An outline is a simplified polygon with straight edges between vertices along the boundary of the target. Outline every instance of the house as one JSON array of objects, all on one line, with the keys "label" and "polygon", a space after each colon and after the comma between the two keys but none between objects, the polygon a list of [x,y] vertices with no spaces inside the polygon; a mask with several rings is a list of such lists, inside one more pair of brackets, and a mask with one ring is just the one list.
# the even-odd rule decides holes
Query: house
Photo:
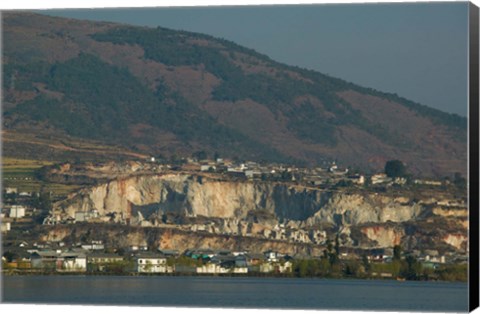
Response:
[{"label": "house", "polygon": [[20,205],[12,205],[9,216],[11,218],[23,218],[25,215],[25,207]]},{"label": "house", "polygon": [[335,162],[329,167],[329,172],[335,175],[344,175],[348,173],[348,169],[339,169]]},{"label": "house", "polygon": [[88,263],[98,263],[96,264],[103,263],[110,263],[123,261],[125,259],[121,256],[116,254],[104,253],[93,253],[88,255]]},{"label": "house", "polygon": [[247,254],[249,252],[245,251],[232,251],[231,254],[235,256],[243,256]]},{"label": "house", "polygon": [[2,257],[3,264],[4,262],[4,267],[10,269],[30,269],[31,267],[31,263],[29,259],[27,258],[19,258],[15,259],[10,262],[8,262],[5,258],[5,261]]},{"label": "house", "polygon": [[214,253],[217,257],[218,255],[222,256],[226,256],[231,255],[231,251],[230,250],[222,249],[218,249],[220,250],[215,250]]},{"label": "house", "polygon": [[108,266],[115,263],[120,263],[124,261],[123,257],[116,254],[102,253],[92,253],[87,256],[87,263],[88,267],[90,270],[99,271],[103,271],[107,270]]},{"label": "house", "polygon": [[27,247],[28,246],[28,242],[24,241],[21,241],[21,242],[18,246],[22,248]]},{"label": "house", "polygon": [[68,272],[85,272],[87,269],[87,258],[85,253],[77,252],[73,252],[67,251],[69,252],[62,252],[57,259],[57,271]]},{"label": "house", "polygon": [[354,175],[348,176],[348,179],[352,182],[359,185],[363,185],[365,182],[365,177],[362,175],[356,174]]},{"label": "house", "polygon": [[209,259],[215,256],[215,252],[213,250],[209,249],[194,249],[192,250],[188,250],[185,254],[185,255],[194,259],[200,259],[198,258],[205,259]]},{"label": "house", "polygon": [[246,264],[237,266],[237,260],[226,260],[222,262],[215,261],[214,262],[212,258],[212,261],[206,264],[196,268],[197,273],[219,274],[226,273],[238,273],[243,274],[248,273],[248,268]]},{"label": "house", "polygon": [[442,184],[442,182],[441,181],[431,180],[423,180],[417,179],[413,181],[415,184],[424,185],[441,186]]},{"label": "house", "polygon": [[140,253],[135,256],[135,269],[140,273],[169,273],[173,272],[173,267],[167,265],[167,259],[164,255],[153,253],[144,252],[146,253]]},{"label": "house", "polygon": [[165,249],[161,249],[159,248],[158,250],[160,254],[161,254],[167,257],[178,257],[180,255],[178,250]]},{"label": "house", "polygon": [[385,249],[381,248],[377,248],[375,249],[371,249],[366,252],[368,260],[373,261],[382,262],[384,258],[385,254]]},{"label": "house", "polygon": [[58,252],[54,250],[47,250],[43,251],[40,251],[32,253],[30,257],[31,263],[31,268],[50,270],[55,270],[57,264],[56,264],[58,256],[60,252]]},{"label": "house", "polygon": [[11,223],[9,222],[2,221],[1,224],[1,231],[2,233],[6,233],[11,230]]},{"label": "house", "polygon": [[292,267],[293,265],[291,261],[285,261],[281,262],[269,262],[261,264],[259,268],[259,271],[264,273],[268,273],[272,272],[277,273],[283,273],[292,272]]},{"label": "house", "polygon": [[398,177],[394,179],[393,183],[399,185],[405,185],[407,183],[407,179],[402,177]]},{"label": "house", "polygon": [[89,244],[85,244],[81,245],[81,248],[84,250],[94,251],[95,250],[104,250],[105,248],[104,244],[100,240],[98,241],[91,241],[91,243]]},{"label": "house", "polygon": [[249,178],[260,178],[262,174],[262,172],[258,170],[254,170],[250,169],[251,170],[245,170],[244,172],[246,177]]},{"label": "house", "polygon": [[375,185],[376,184],[378,184],[387,183],[391,181],[391,178],[387,177],[387,175],[383,173],[379,173],[371,176],[371,183]]},{"label": "house", "polygon": [[211,170],[215,171],[216,170],[216,166],[213,164],[204,164],[200,166],[200,170],[204,172],[207,171],[211,171]]},{"label": "house", "polygon": [[99,215],[98,211],[94,210],[92,211],[79,211],[75,212],[75,217],[73,221],[76,222],[82,222],[87,221],[91,219],[98,218],[99,216]]},{"label": "house", "polygon": [[246,173],[242,170],[239,171],[233,168],[230,168],[227,170],[229,175],[233,177],[240,178],[246,178],[245,174]]},{"label": "house", "polygon": [[279,256],[278,252],[270,250],[266,251],[265,250],[264,254],[268,262],[278,262],[279,260]]},{"label": "house", "polygon": [[247,264],[250,267],[254,266],[253,267],[261,265],[265,260],[265,255],[256,253],[249,253],[245,255]]},{"label": "house", "polygon": [[63,252],[59,250],[49,250],[45,251],[40,251],[33,253],[30,257],[31,263],[31,267],[33,268],[49,270],[54,270],[64,272],[74,271],[77,272],[82,272],[86,271],[87,265],[87,259],[85,253],[71,251]]},{"label": "house", "polygon": [[128,250],[133,252],[140,251],[148,251],[148,246],[144,245],[132,245],[128,247]]},{"label": "house", "polygon": [[206,264],[196,268],[196,273],[203,274],[215,274],[228,273],[230,272],[229,269],[223,267],[219,264],[213,263],[208,263]]},{"label": "house", "polygon": [[6,187],[5,190],[5,194],[16,194],[18,193],[18,189],[15,187]]}]

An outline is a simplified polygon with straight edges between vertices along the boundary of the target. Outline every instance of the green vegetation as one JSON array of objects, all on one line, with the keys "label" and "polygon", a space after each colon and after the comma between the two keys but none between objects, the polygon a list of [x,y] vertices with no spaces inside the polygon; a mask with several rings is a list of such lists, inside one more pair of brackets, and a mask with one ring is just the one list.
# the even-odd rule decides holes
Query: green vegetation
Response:
[{"label": "green vegetation", "polygon": [[[299,137],[330,146],[336,146],[338,140],[335,130],[337,125],[353,124],[365,131],[385,141],[390,142],[394,145],[408,148],[410,144],[402,135],[391,131],[387,125],[373,124],[365,119],[358,110],[354,110],[349,103],[337,96],[337,92],[348,89],[359,89],[356,85],[312,71],[283,65],[251,50],[243,48],[230,42],[199,34],[174,31],[162,28],[146,29],[131,27],[117,27],[106,32],[92,35],[95,40],[111,42],[117,44],[141,45],[145,52],[145,58],[157,61],[172,66],[197,66],[202,64],[206,70],[221,79],[222,83],[214,89],[212,95],[215,100],[226,101],[236,101],[248,99],[267,105],[274,114],[280,113],[291,118],[288,124],[288,128],[295,132]],[[247,74],[233,62],[235,58],[233,51],[241,52],[252,58],[251,63],[255,65],[253,60],[265,61],[275,67],[278,71],[275,77],[264,74],[255,73]],[[333,113],[333,117],[328,118],[324,111],[308,102],[294,108],[290,105],[301,95],[311,95],[320,100],[326,111]],[[422,106],[418,106],[407,103],[409,107],[427,115],[432,113],[442,121],[446,116],[440,114],[436,111],[425,111]],[[292,78],[283,71],[293,70],[312,80],[312,82]],[[198,45],[191,42],[196,39],[206,39],[218,45]],[[460,122],[448,116],[445,121],[455,126]]]},{"label": "green vegetation", "polygon": [[467,187],[467,181],[461,174],[461,173],[456,172],[454,175],[454,180],[453,182],[457,189],[461,190],[465,190]]},{"label": "green vegetation", "polygon": [[129,259],[125,260],[119,261],[100,263],[89,263],[87,270],[90,273],[99,273],[115,275],[124,275],[128,274],[134,270],[134,261]]},{"label": "green vegetation", "polygon": [[451,281],[468,281],[468,265],[466,264],[455,264],[451,265],[447,265],[441,266],[437,271],[436,269],[435,273],[438,274],[440,280]]},{"label": "green vegetation", "polygon": [[[2,163],[2,171],[3,187],[16,187],[19,192],[31,192],[50,191],[55,195],[60,196],[65,195],[80,187],[77,185],[67,185],[55,183],[48,183],[37,177],[36,172],[44,166],[48,166],[53,163],[49,161],[8,158],[3,158]],[[4,200],[10,200],[17,195],[4,195]]]},{"label": "green vegetation", "polygon": [[324,257],[317,259],[309,259],[295,260],[293,268],[293,274],[297,277],[312,277],[335,278],[378,278],[395,279],[400,278],[408,280],[431,280],[454,281],[468,281],[467,264],[457,264],[443,265],[436,269],[423,265],[413,257],[409,256],[402,260],[394,260],[387,263],[375,262],[371,262],[365,257],[360,260],[341,260],[335,261],[330,257]]},{"label": "green vegetation", "polygon": [[395,94],[381,92],[371,88],[366,88],[350,83],[349,87],[356,91],[369,94],[386,99],[393,102],[396,102],[414,111],[420,116],[429,118],[436,124],[447,126],[456,136],[458,140],[466,142],[467,140],[467,130],[468,122],[466,117],[462,117],[456,114],[447,113],[406,99]]},{"label": "green vegetation", "polygon": [[[91,54],[81,52],[77,57],[53,64],[43,61],[38,56],[32,59],[10,55],[4,67],[3,89],[7,91],[5,100],[11,103],[3,115],[10,121],[28,121],[34,124],[51,126],[67,135],[116,144],[136,150],[139,146],[159,149],[159,134],[171,133],[191,152],[200,147],[211,156],[215,150],[227,157],[297,163],[275,149],[221,123],[179,93],[172,90],[159,77],[154,88],[149,87],[122,65],[115,66]],[[304,141],[335,147],[345,129],[338,126],[347,126],[362,130],[391,145],[402,148],[413,148],[411,139],[401,132],[392,130],[387,123],[371,121],[347,101],[338,96],[340,91],[353,90],[400,103],[420,115],[428,117],[452,130],[455,138],[466,141],[466,119],[413,103],[394,94],[387,94],[363,87],[313,71],[280,64],[253,50],[242,47],[232,42],[205,35],[162,28],[148,28],[119,26],[102,33],[90,35],[94,40],[122,45],[138,45],[144,49],[144,58],[165,64],[169,67],[190,66],[197,70],[210,73],[220,79],[220,84],[214,86],[211,96],[212,100],[232,102],[249,99],[266,106],[293,133]],[[51,34],[43,34],[39,37],[61,37],[78,40],[65,29]],[[322,156],[307,151],[297,155],[310,159],[320,160]],[[140,124],[152,130],[141,135],[141,141],[135,130]],[[261,70],[249,72],[244,67]],[[34,149],[22,148],[30,153]],[[32,56],[37,56],[36,51],[31,51]],[[13,93],[18,90],[27,93]]]},{"label": "green vegetation", "polygon": [[385,173],[388,177],[393,178],[401,177],[405,177],[407,173],[406,174],[406,169],[404,163],[399,160],[391,160],[386,162],[385,167]]},{"label": "green vegetation", "polygon": [[321,258],[313,259],[302,259],[294,261],[293,270],[293,274],[298,277],[315,277],[338,278],[388,278],[393,279],[400,278],[408,280],[430,280],[435,279],[449,281],[468,281],[467,277],[468,273],[466,264],[453,264],[445,265],[435,268],[423,264],[411,255],[407,255],[402,259],[402,247],[398,245],[394,247],[394,254],[393,259],[389,262],[370,262],[365,254],[360,260],[354,259],[343,260],[339,259],[339,246],[337,237],[334,247],[330,241],[327,242],[327,248]]},{"label": "green vegetation", "polygon": [[92,35],[93,38],[99,41],[107,41],[119,44],[137,44],[143,47],[145,51],[145,57],[165,64],[177,66],[184,65],[204,65],[207,71],[222,79],[222,83],[213,92],[214,99],[225,101],[235,101],[249,99],[268,105],[272,112],[281,112],[295,118],[289,123],[289,127],[304,138],[334,146],[336,142],[333,124],[325,118],[321,112],[313,108],[311,104],[305,104],[298,108],[293,109],[289,104],[293,102],[295,97],[306,94],[317,96],[329,110],[342,114],[344,110],[336,105],[338,98],[329,92],[323,92],[323,85],[314,85],[298,80],[293,80],[287,76],[276,79],[264,74],[246,74],[228,58],[227,49],[214,48],[207,46],[194,45],[186,43],[186,36],[182,33],[178,33],[160,28],[148,30],[128,27],[119,27],[105,33]]},{"label": "green vegetation", "polygon": [[19,66],[14,70],[20,72],[26,69],[27,73],[32,73],[31,78],[47,85],[47,89],[58,91],[65,95],[61,101],[41,95],[33,99],[22,103],[5,113],[7,117],[15,114],[27,117],[35,121],[46,121],[73,136],[84,137],[99,140],[120,142],[127,145],[131,143],[129,126],[139,123],[146,123],[177,135],[185,142],[195,141],[216,149],[220,148],[241,156],[258,159],[262,158],[275,161],[290,161],[273,149],[269,148],[242,134],[218,123],[206,113],[190,103],[177,93],[172,92],[160,82],[156,91],[151,91],[128,71],[105,63],[95,56],[82,53],[76,58],[48,67],[33,65]]}]

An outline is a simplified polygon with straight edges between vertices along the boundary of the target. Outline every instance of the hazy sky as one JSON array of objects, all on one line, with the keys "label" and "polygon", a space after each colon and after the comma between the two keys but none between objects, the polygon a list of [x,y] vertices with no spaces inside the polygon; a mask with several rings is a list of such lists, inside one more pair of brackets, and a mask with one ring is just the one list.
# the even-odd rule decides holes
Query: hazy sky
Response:
[{"label": "hazy sky", "polygon": [[330,4],[279,6],[165,8],[131,9],[49,10],[42,13],[75,18],[110,21],[147,26],[159,26],[203,33],[227,39],[265,54],[277,61],[315,70],[368,87],[387,92],[391,92],[431,107],[465,116],[467,112],[468,36],[468,2],[453,3],[353,4]]}]

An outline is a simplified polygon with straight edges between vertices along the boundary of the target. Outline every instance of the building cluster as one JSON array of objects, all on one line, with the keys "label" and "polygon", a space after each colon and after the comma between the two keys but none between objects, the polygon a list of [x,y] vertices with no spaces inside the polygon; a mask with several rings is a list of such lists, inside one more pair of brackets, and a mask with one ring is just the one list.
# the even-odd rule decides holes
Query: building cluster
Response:
[{"label": "building cluster", "polygon": [[[31,201],[33,196],[38,196],[33,193],[24,191],[19,192],[17,188],[8,187],[4,189],[4,196],[2,204],[0,211],[0,229],[2,234],[9,232],[12,228],[12,224],[18,223],[31,222],[33,217],[40,211],[31,205]],[[6,197],[14,198],[14,200],[6,201]]]},{"label": "building cluster", "polygon": [[[232,178],[251,180],[259,180],[280,181],[295,182],[307,186],[323,188],[329,188],[336,185],[350,185],[363,186],[368,182],[372,185],[382,186],[403,185],[407,184],[407,179],[403,177],[393,178],[388,177],[385,173],[376,173],[372,175],[367,175],[357,172],[353,172],[348,168],[341,168],[334,162],[326,162],[320,167],[306,168],[298,167],[291,165],[272,163],[261,164],[253,161],[235,162],[228,159],[218,158],[215,160],[199,160],[192,158],[185,158],[180,165],[162,164],[153,157],[148,164],[144,165],[138,169],[152,168],[152,164],[156,165],[154,168],[158,170],[198,171],[199,172],[223,174]],[[437,180],[422,180],[418,179],[413,181],[414,185],[441,186],[444,182]]]},{"label": "building cluster", "polygon": [[[177,250],[159,248],[154,250],[143,245],[135,245],[119,249],[107,248],[102,241],[91,241],[87,243],[77,243],[73,245],[67,245],[63,242],[29,243],[23,241],[17,245],[15,257],[9,256],[10,251],[2,256],[2,265],[4,270],[13,269],[24,272],[86,273],[95,274],[101,273],[118,274],[251,274],[289,274],[293,272],[295,260],[316,259],[323,258],[325,254],[321,256],[291,255],[272,250],[268,250],[261,253],[242,250],[214,249],[203,248],[189,249],[181,253]],[[361,264],[365,259],[372,264],[391,264],[394,260],[394,248],[384,248],[362,249],[356,248],[340,247],[338,253],[338,259],[347,265],[350,260]],[[421,263],[423,268],[438,269],[443,265],[467,263],[468,259],[467,255],[461,255],[453,253],[440,253],[436,250],[416,250],[407,253]],[[371,275],[383,277],[389,277],[392,273],[385,272]]]},{"label": "building cluster", "polygon": [[158,250],[153,252],[142,246],[131,246],[124,254],[106,252],[103,244],[99,240],[91,243],[82,245],[72,248],[66,248],[62,242],[56,244],[54,248],[49,244],[35,244],[30,249],[26,242],[21,243],[26,253],[10,261],[3,255],[2,260],[5,269],[20,269],[26,271],[71,272],[85,272],[96,273],[100,272],[143,273],[152,273],[236,274],[261,273],[292,273],[292,257],[271,250],[261,253],[252,253],[244,251],[216,250],[208,249],[190,249],[181,254],[176,250]]}]

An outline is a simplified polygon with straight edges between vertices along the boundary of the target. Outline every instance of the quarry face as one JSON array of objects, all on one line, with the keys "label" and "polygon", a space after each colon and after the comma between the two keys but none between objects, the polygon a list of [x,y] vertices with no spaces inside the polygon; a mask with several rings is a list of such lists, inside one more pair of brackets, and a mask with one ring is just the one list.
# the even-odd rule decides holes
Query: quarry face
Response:
[{"label": "quarry face", "polygon": [[[324,246],[327,240],[338,236],[342,246],[354,248],[390,248],[399,244],[408,249],[433,249],[445,252],[465,252],[467,243],[468,212],[464,203],[449,194],[425,193],[415,196],[380,193],[358,189],[341,190],[313,188],[299,183],[252,180],[233,180],[196,173],[167,173],[157,174],[135,175],[114,179],[83,189],[56,203],[44,223],[58,225],[67,223],[105,225],[122,225],[156,230],[157,237],[152,238],[141,232],[132,242],[153,242],[168,247],[186,248],[191,241],[179,240],[178,235],[187,233],[194,238],[203,239],[205,245],[229,246],[228,242],[212,240],[216,237],[232,236],[241,238],[244,243],[259,241],[270,243],[283,243],[288,246]],[[240,245],[236,242],[230,246]]]}]

